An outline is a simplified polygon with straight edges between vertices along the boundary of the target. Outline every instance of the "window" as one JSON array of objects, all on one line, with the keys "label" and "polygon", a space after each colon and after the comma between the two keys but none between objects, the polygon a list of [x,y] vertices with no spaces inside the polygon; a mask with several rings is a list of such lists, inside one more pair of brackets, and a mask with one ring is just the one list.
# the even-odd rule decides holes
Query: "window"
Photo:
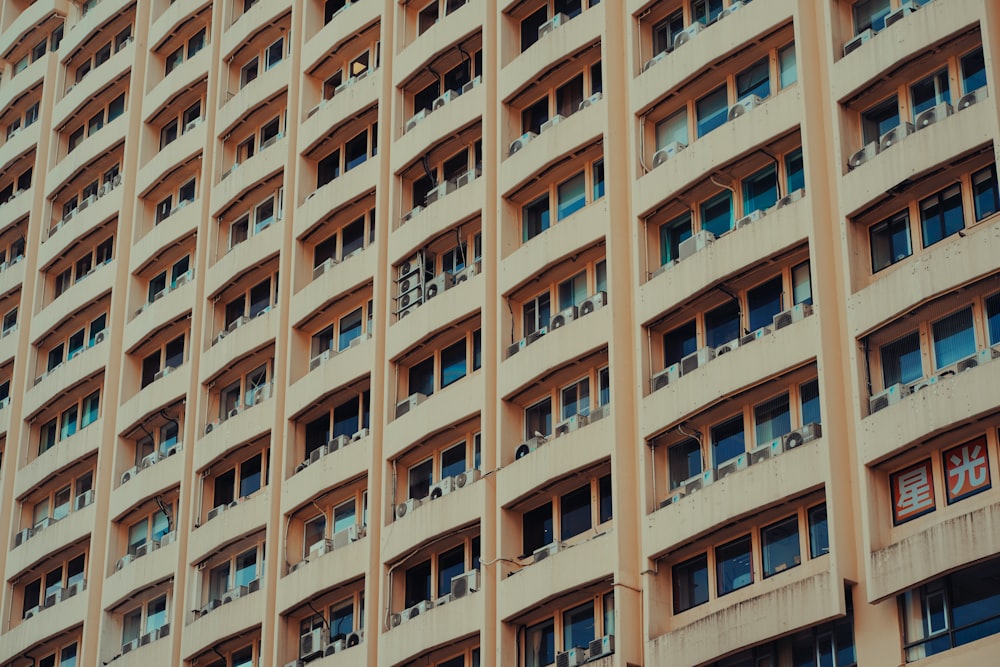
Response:
[{"label": "window", "polygon": [[728,111],[728,98],[726,85],[722,85],[695,102],[697,118],[698,138],[703,137],[726,122]]},{"label": "window", "polygon": [[750,331],[755,331],[772,323],[773,317],[782,311],[783,301],[783,293],[782,278],[780,275],[770,281],[751,289],[747,293],[747,306]]},{"label": "window", "polygon": [[737,416],[711,428],[711,437],[713,461],[713,465],[717,467],[726,462],[745,452],[746,448],[744,440],[744,428],[742,416]]},{"label": "window", "polygon": [[[877,142],[883,134],[899,125],[899,109],[896,95],[876,105],[861,114],[862,125],[863,143]],[[884,0],[887,7],[888,0]]]},{"label": "window", "polygon": [[976,354],[976,344],[973,326],[973,308],[969,307],[933,323],[932,327],[933,345],[935,361],[935,369],[939,370],[960,360]]},{"label": "window", "polygon": [[678,363],[681,359],[697,350],[696,322],[692,321],[664,334],[664,348],[665,368]]},{"label": "window", "polygon": [[922,112],[940,103],[951,102],[947,69],[938,72],[910,86],[911,104],[914,120]]},{"label": "window", "polygon": [[560,400],[562,408],[561,413],[561,419],[567,419],[578,414],[589,414],[590,409],[589,386],[589,378],[584,378],[560,390]]},{"label": "window", "polygon": [[789,407],[789,397],[787,393],[782,395],[759,404],[754,408],[755,440],[758,446],[766,444],[792,431]]},{"label": "window", "polygon": [[691,217],[688,212],[660,226],[660,260],[662,265],[679,259],[679,247],[681,243],[692,236]]},{"label": "window", "polygon": [[778,176],[776,166],[771,165],[744,179],[742,183],[744,216],[755,211],[763,211],[772,207],[778,201]]},{"label": "window", "polygon": [[985,301],[986,321],[990,346],[1000,343],[1000,293],[988,297]]},{"label": "window", "polygon": [[553,619],[548,619],[540,623],[528,627],[525,634],[526,660],[526,667],[542,667],[554,664],[556,659],[555,642],[555,631]]},{"label": "window", "polygon": [[165,75],[169,75],[173,70],[183,62],[184,56],[184,47],[179,47],[173,52],[165,57]]},{"label": "window", "polygon": [[704,603],[709,599],[708,569],[707,558],[706,554],[702,554],[672,567],[673,600],[673,613],[679,613]]},{"label": "window", "polygon": [[872,271],[875,273],[908,257],[912,254],[909,231],[909,216],[907,211],[902,211],[886,220],[872,226],[869,231],[872,260]]},{"label": "window", "polygon": [[976,220],[978,222],[1000,210],[1000,193],[997,183],[996,166],[991,166],[972,175],[971,179]]},{"label": "window", "polygon": [[783,89],[791,85],[797,81],[797,66],[795,44],[793,43],[778,51],[779,77],[780,88]]},{"label": "window", "polygon": [[539,29],[548,19],[547,7],[542,7],[521,21],[520,32],[520,49],[522,53],[526,50],[538,40],[538,33]]},{"label": "window", "polygon": [[716,575],[718,595],[721,596],[748,585],[752,583],[753,579],[751,557],[751,539],[750,534],[715,548]]},{"label": "window", "polygon": [[657,123],[655,128],[656,138],[656,148],[659,150],[674,142],[687,146],[689,142],[688,135],[687,107],[685,107]]},{"label": "window", "polygon": [[659,23],[653,26],[652,31],[653,52],[656,54],[671,51],[677,34],[684,31],[683,10],[678,10]]},{"label": "window", "polygon": [[565,650],[575,647],[588,647],[590,642],[595,638],[595,628],[594,605],[591,601],[570,610],[563,612],[563,646]]},{"label": "window", "polygon": [[813,380],[800,385],[800,396],[801,404],[802,424],[822,423],[820,408],[818,380]]},{"label": "window", "polygon": [[701,446],[697,440],[690,438],[669,447],[668,452],[669,480],[669,486],[671,490],[680,487],[689,479],[702,472],[702,461]]},{"label": "window", "polygon": [[547,327],[552,316],[551,312],[550,297],[549,292],[546,291],[524,304],[523,309],[524,335],[528,336],[542,328]]},{"label": "window", "polygon": [[206,35],[206,28],[201,28],[194,36],[190,38],[187,44],[187,58],[189,59],[205,47]]},{"label": "window", "polygon": [[920,213],[923,242],[925,248],[958,232],[964,227],[964,213],[962,205],[961,185],[955,184],[927,198],[920,202]]},{"label": "window", "polygon": [[429,560],[408,569],[405,574],[405,588],[404,607],[408,608],[417,604],[422,601],[432,599],[431,587],[432,583],[431,576],[431,563]]},{"label": "window", "polygon": [[584,207],[586,203],[586,193],[585,174],[582,172],[562,183],[558,185],[557,190],[558,199],[557,208],[557,219],[561,220]]},{"label": "window", "polygon": [[766,57],[736,75],[736,82],[737,102],[753,95],[762,98],[767,98],[770,94],[770,70],[768,58]]},{"label": "window", "polygon": [[410,367],[409,372],[409,395],[411,396],[417,393],[423,394],[428,397],[434,393],[435,378],[434,377],[434,358],[432,356]]},{"label": "window", "polygon": [[589,484],[560,497],[560,540],[567,540],[592,528],[591,503],[591,490]]},{"label": "window", "polygon": [[257,78],[258,74],[258,57],[254,57],[253,59],[242,67],[240,71],[240,87],[241,89]]},{"label": "window", "polygon": [[804,303],[808,304],[812,304],[811,280],[810,275],[810,263],[807,261],[793,267],[792,272],[792,292],[794,304]]},{"label": "window", "polygon": [[918,332],[914,332],[881,347],[880,352],[884,386],[887,388],[898,383],[910,383],[923,377],[922,364]]},{"label": "window", "polygon": [[798,528],[798,518],[793,516],[761,529],[761,542],[763,566],[763,574],[766,578],[798,565],[801,561]]},{"label": "window", "polygon": [[853,7],[853,18],[855,35],[859,34],[870,28],[876,32],[880,31],[885,28],[885,17],[891,12],[890,0],[858,0]]},{"label": "window", "polygon": [[706,313],[705,317],[706,342],[709,347],[718,347],[740,337],[740,305],[734,301],[728,301],[722,305]]},{"label": "window", "polygon": [[810,544],[810,558],[816,558],[829,553],[829,541],[827,521],[827,512],[825,503],[808,509],[809,540]]},{"label": "window", "polygon": [[960,60],[960,65],[963,94],[977,90],[987,85],[983,48],[980,48],[964,56]]},{"label": "window", "polygon": [[467,361],[466,363],[467,341],[463,339],[441,351],[441,378],[440,383],[443,388],[466,376]]},{"label": "window", "polygon": [[701,229],[709,231],[717,237],[722,235],[731,230],[733,222],[732,199],[732,193],[726,190],[702,203],[700,207]]},{"label": "window", "polygon": [[549,195],[545,194],[524,206],[522,210],[522,241],[526,242],[549,228],[550,224]]},{"label": "window", "polygon": [[707,25],[713,22],[719,15],[722,12],[723,6],[722,0],[694,0],[692,3],[692,13],[693,19]]},{"label": "window", "polygon": [[548,436],[552,434],[552,411],[550,398],[546,398],[525,409],[525,437],[528,439],[535,437],[535,432],[540,433],[544,436]]},{"label": "window", "polygon": [[266,71],[271,69],[282,61],[284,50],[284,42],[283,38],[279,38],[279,39],[266,48],[264,55],[265,60],[264,69]]}]

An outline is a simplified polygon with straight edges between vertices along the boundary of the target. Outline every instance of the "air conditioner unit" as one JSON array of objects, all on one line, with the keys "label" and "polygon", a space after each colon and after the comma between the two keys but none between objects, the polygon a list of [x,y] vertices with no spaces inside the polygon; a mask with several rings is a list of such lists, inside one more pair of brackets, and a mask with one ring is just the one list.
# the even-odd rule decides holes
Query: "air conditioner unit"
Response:
[{"label": "air conditioner unit", "polygon": [[401,218],[401,224],[404,224],[410,221],[420,213],[423,211],[424,207],[419,205],[413,208],[405,213]]},{"label": "air conditioner unit", "polygon": [[717,357],[727,354],[732,351],[739,347],[739,338],[730,341],[716,348],[715,347],[714,356]]},{"label": "air conditioner unit", "polygon": [[410,118],[406,121],[404,133],[409,132],[421,121],[426,117],[428,113],[429,113],[427,109],[421,109]]},{"label": "air conditioner unit", "polygon": [[354,84],[358,79],[358,77],[352,76],[345,80],[333,89],[333,96],[343,93],[346,89]]},{"label": "air conditioner unit", "polygon": [[961,111],[977,103],[982,101],[988,97],[988,91],[986,87],[981,87],[962,96],[956,105],[956,110]]},{"label": "air conditioner unit", "polygon": [[548,330],[547,327],[540,327],[525,337],[525,345],[530,345],[538,340],[542,337],[547,334]]},{"label": "air conditioner unit", "polygon": [[902,400],[909,392],[908,388],[904,385],[898,383],[889,387],[883,391],[872,396],[869,402],[871,415],[879,411]]},{"label": "air conditioner unit", "polygon": [[50,594],[45,597],[42,607],[46,609],[54,606],[62,601],[64,588],[57,588]]},{"label": "air conditioner unit", "polygon": [[659,503],[658,508],[661,509],[678,502],[688,494],[683,484],[670,491],[669,495]]},{"label": "air conditioner unit", "polygon": [[559,542],[553,542],[534,550],[532,557],[532,564],[537,563],[558,552],[562,546]]},{"label": "air conditioner unit", "polygon": [[452,287],[454,283],[454,279],[452,273],[444,272],[435,277],[426,284],[424,293],[425,299],[430,299]]},{"label": "air conditioner unit", "polygon": [[412,394],[405,399],[397,403],[395,415],[398,418],[406,414],[425,400],[428,397],[424,394],[418,392]]},{"label": "air conditioner unit", "polygon": [[260,151],[268,148],[274,144],[279,140],[283,138],[283,133],[279,132],[263,141],[260,146]]},{"label": "air conditioner unit", "polygon": [[557,13],[551,19],[539,26],[538,33],[538,37],[539,39],[551,33],[552,31],[561,26],[569,20],[568,16],[562,13]]},{"label": "air conditioner unit", "polygon": [[783,436],[783,447],[785,451],[789,450],[821,437],[822,433],[822,429],[820,423],[810,423]]},{"label": "air conditioner unit", "polygon": [[1000,345],[990,347],[980,351],[978,354],[978,365],[982,365],[1000,357]]},{"label": "air conditioner unit", "polygon": [[879,142],[879,152],[883,152],[887,150],[904,139],[915,131],[913,124],[906,122],[902,122],[894,128],[888,131],[881,136]]},{"label": "air conditioner unit", "polygon": [[39,614],[42,609],[42,606],[35,606],[25,612],[23,618],[26,620],[31,618],[37,614]]},{"label": "air conditioner unit", "polygon": [[144,470],[157,463],[159,459],[156,451],[142,458],[139,466],[140,470]]},{"label": "air conditioner unit", "polygon": [[212,433],[214,429],[218,424],[217,422],[213,423],[210,423],[206,424],[205,429],[205,435]]},{"label": "air conditioner unit", "polygon": [[802,199],[805,195],[805,189],[800,188],[791,192],[778,200],[774,207],[775,210],[783,208],[788,205]]},{"label": "air conditioner unit", "polygon": [[397,505],[395,509],[395,515],[397,520],[402,518],[413,512],[418,507],[423,503],[420,499],[411,498]]},{"label": "air conditioner unit", "polygon": [[391,613],[389,622],[390,628],[396,628],[408,619],[403,617],[403,614],[399,613]]},{"label": "air conditioner unit", "polygon": [[326,445],[327,455],[349,445],[352,440],[350,436],[344,435],[342,434],[330,439]]},{"label": "air conditioner unit", "polygon": [[227,414],[227,419],[235,418],[239,415],[240,411],[241,410],[237,407],[233,407],[235,408],[230,409],[228,413]]},{"label": "air conditioner unit", "polygon": [[722,11],[718,16],[716,20],[718,21],[723,19],[729,16],[738,10],[743,7],[743,3],[738,0],[733,0],[730,5],[730,6],[722,10]]},{"label": "air conditioner unit", "polygon": [[121,652],[123,655],[132,651],[139,647],[139,639],[135,639],[122,645]]},{"label": "air conditioner unit", "polygon": [[14,541],[14,546],[15,548],[19,546],[28,540],[33,536],[33,532],[32,528],[26,528],[16,533]]},{"label": "air conditioner unit", "polygon": [[432,110],[438,110],[459,97],[460,93],[454,90],[447,90],[432,102]]},{"label": "air conditioner unit", "polygon": [[455,273],[454,276],[454,284],[457,285],[475,276],[479,273],[479,269],[478,265],[474,263]]},{"label": "air conditioner unit", "polygon": [[328,449],[326,445],[322,445],[311,452],[308,458],[308,461],[310,465],[317,462],[324,456],[328,453]]},{"label": "air conditioner unit", "polygon": [[736,221],[735,228],[738,229],[758,221],[766,215],[766,212],[762,210],[756,210],[742,217]]},{"label": "air conditioner unit", "polygon": [[669,384],[677,381],[680,377],[680,363],[675,363],[659,372],[654,375],[651,379],[651,391],[656,391],[663,388]]},{"label": "air conditioner unit", "polygon": [[669,159],[673,158],[676,154],[682,151],[686,148],[685,144],[675,141],[668,144],[654,153],[652,163],[654,168],[658,167]]},{"label": "air conditioner unit", "polygon": [[168,545],[172,543],[176,540],[176,531],[171,531],[162,535],[159,540],[159,544],[160,548],[166,547]]},{"label": "air conditioner unit", "polygon": [[512,142],[509,147],[509,151],[508,155],[511,156],[520,151],[523,147],[537,136],[534,132],[529,132],[524,133],[517,139]]},{"label": "air conditioner unit", "polygon": [[228,504],[224,503],[209,510],[208,515],[207,513],[206,521],[210,521],[222,513],[228,508]]},{"label": "air conditioner unit", "polygon": [[584,665],[588,660],[588,653],[587,649],[580,647],[575,647],[566,651],[556,654],[556,658],[555,667],[578,667]]},{"label": "air conditioner unit", "polygon": [[787,310],[781,312],[774,315],[772,321],[772,325],[775,331],[800,321],[805,318],[812,315],[813,311],[813,307],[809,304],[805,303],[800,303]]},{"label": "air conditioner unit", "polygon": [[549,324],[549,330],[554,330],[562,327],[576,318],[578,313],[577,306],[574,305],[561,311],[552,317]]},{"label": "air conditioner unit", "polygon": [[87,208],[88,206],[96,201],[96,196],[92,194],[82,199],[82,200],[77,208],[77,211],[81,211]]},{"label": "air conditioner unit", "polygon": [[844,44],[843,51],[845,57],[859,48],[863,44],[868,41],[875,35],[871,28],[868,28]]},{"label": "air conditioner unit", "polygon": [[303,560],[291,565],[288,570],[289,574],[294,572],[308,564],[309,560]]},{"label": "air conditioner unit", "polygon": [[51,524],[57,522],[51,517],[45,517],[40,520],[34,524],[33,529],[33,534],[36,535],[44,530],[50,526]]},{"label": "air conditioner unit", "polygon": [[680,374],[683,376],[706,365],[714,358],[715,354],[714,348],[704,347],[682,358],[680,362]]},{"label": "air conditioner unit", "polygon": [[482,83],[482,76],[477,76],[465,83],[462,87],[462,94],[466,94]]},{"label": "air conditioner unit", "polygon": [[753,465],[761,461],[769,459],[772,455],[772,443],[768,443],[757,447],[753,449],[749,452],[749,464]]},{"label": "air conditioner unit", "polygon": [[721,480],[725,477],[733,473],[746,469],[751,463],[751,459],[747,453],[743,453],[718,466],[717,471],[717,478]]},{"label": "air conditioner unit", "polygon": [[879,146],[878,142],[871,142],[863,148],[851,155],[848,161],[848,168],[853,169],[858,167],[875,157],[879,151]]},{"label": "air conditioner unit", "polygon": [[104,342],[107,336],[106,330],[102,330],[97,333],[94,337],[93,345],[96,345],[100,343]]},{"label": "air conditioner unit", "polygon": [[120,482],[122,484],[124,484],[132,479],[136,475],[138,471],[137,467],[133,466],[133,467],[127,470],[121,475]]},{"label": "air conditioner unit", "polygon": [[451,193],[454,190],[455,186],[451,181],[442,181],[428,192],[425,198],[425,206],[429,206]]},{"label": "air conditioner unit", "polygon": [[596,92],[586,99],[580,102],[578,106],[578,111],[585,109],[594,104],[602,99],[602,92]]},{"label": "air conditioner unit", "polygon": [[257,592],[259,592],[261,583],[261,579],[258,577],[248,582],[247,587],[246,594]]},{"label": "air conditioner unit", "polygon": [[127,554],[117,560],[115,570],[119,571],[126,565],[132,561],[134,557],[130,554]]},{"label": "air conditioner unit", "polygon": [[365,533],[364,527],[355,524],[334,533],[330,541],[333,549],[341,548],[359,540]]},{"label": "air conditioner unit", "polygon": [[434,608],[434,603],[428,600],[424,600],[403,611],[402,614],[406,620],[412,620],[422,614],[426,613]]},{"label": "air conditioner unit", "polygon": [[763,103],[763,99],[756,95],[750,95],[738,101],[730,108],[727,117],[727,121],[733,121]]},{"label": "air conditioner unit", "polygon": [[333,354],[332,350],[329,349],[316,356],[311,358],[309,364],[309,369],[311,372],[330,359]]},{"label": "air conditioner unit", "polygon": [[507,347],[507,358],[512,356],[526,347],[526,339],[521,339]]},{"label": "air conditioner unit", "polygon": [[684,260],[707,247],[717,239],[712,232],[706,230],[702,230],[683,241],[679,244],[679,259]]},{"label": "air conditioner unit", "polygon": [[351,435],[351,442],[356,442],[362,440],[370,435],[370,430],[367,428],[361,428],[360,430]]},{"label": "air conditioner unit", "polygon": [[915,11],[915,7],[909,2],[904,2],[900,8],[893,11],[886,15],[884,19],[884,26],[887,28],[905,17]]},{"label": "air conditioner unit", "polygon": [[652,67],[660,62],[667,57],[668,51],[661,51],[645,62],[642,67],[641,70],[643,73],[647,71]]},{"label": "air conditioner unit", "polygon": [[675,50],[686,44],[703,30],[705,26],[700,21],[696,21],[688,26],[674,37],[673,48]]},{"label": "air conditioner unit", "polygon": [[544,132],[565,120],[565,117],[559,114],[556,114],[543,123],[540,128],[540,132]]},{"label": "air conditioner unit", "polygon": [[81,494],[77,495],[74,501],[74,511],[78,511],[88,506],[94,502],[95,493],[93,489],[91,489]]},{"label": "air conditioner unit", "polygon": [[479,470],[475,468],[462,472],[455,476],[455,484],[456,488],[461,489],[474,483],[481,478],[481,474]]},{"label": "air conditioner unit", "polygon": [[709,469],[687,479],[682,485],[684,489],[685,494],[689,494],[701,490],[705,487],[712,484],[715,480],[715,470]]},{"label": "air conditioner unit", "polygon": [[519,444],[515,450],[515,460],[520,459],[535,451],[540,446],[542,445],[547,441],[543,438],[533,437]]},{"label": "air conditioner unit", "polygon": [[472,593],[479,591],[481,589],[480,570],[474,569],[456,576],[451,579],[451,595],[452,599],[461,599]]},{"label": "air conditioner unit", "polygon": [[333,544],[332,540],[326,539],[322,539],[309,546],[309,559],[314,560],[328,553],[333,550]]},{"label": "air conditioner unit", "polygon": [[953,107],[948,102],[942,102],[929,109],[922,112],[917,116],[914,123],[918,131],[942,119],[952,115],[953,111]]},{"label": "air conditioner unit", "polygon": [[455,490],[455,482],[453,477],[448,477],[441,480],[437,483],[430,486],[428,499],[433,500],[440,498],[444,495],[448,494]]},{"label": "air conditioner unit", "polygon": [[608,296],[606,291],[600,291],[583,301],[579,306],[578,316],[583,317],[596,311],[604,307],[608,302]]},{"label": "air conditioner unit", "polygon": [[435,607],[443,606],[448,603],[452,601],[452,596],[450,593],[446,593],[438,596],[434,601]]},{"label": "air conditioner unit", "polygon": [[[597,638],[591,641],[588,648],[588,659],[591,661],[611,655],[615,652],[614,635],[607,635]],[[741,4],[737,2],[736,4]]]},{"label": "air conditioner unit", "polygon": [[553,430],[554,437],[564,436],[580,427],[582,421],[579,415],[574,415],[557,423]]},{"label": "air conditioner unit", "polygon": [[300,659],[309,659],[314,658],[322,654],[324,648],[323,643],[323,628],[319,627],[300,637],[300,646],[299,651]]},{"label": "air conditioner unit", "polygon": [[185,126],[185,132],[189,132],[199,126],[205,120],[201,117],[198,117],[188,122]]},{"label": "air conditioner unit", "polygon": [[154,638],[153,632],[148,632],[141,635],[140,640],[140,646],[145,646],[152,642]]},{"label": "air conditioner unit", "polygon": [[346,641],[347,649],[358,645],[363,641],[364,635],[364,631],[359,629],[358,631],[347,634]]},{"label": "air conditioner unit", "polygon": [[331,269],[334,265],[338,263],[335,258],[327,258],[325,261],[313,268],[313,279],[316,279]]}]

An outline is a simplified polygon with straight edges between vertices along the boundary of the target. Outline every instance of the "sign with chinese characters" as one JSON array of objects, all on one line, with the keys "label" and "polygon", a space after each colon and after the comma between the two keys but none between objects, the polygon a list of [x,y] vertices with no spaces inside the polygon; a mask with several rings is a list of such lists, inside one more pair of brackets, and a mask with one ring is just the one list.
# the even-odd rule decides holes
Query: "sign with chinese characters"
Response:
[{"label": "sign with chinese characters", "polygon": [[990,488],[991,484],[987,446],[985,436],[942,452],[947,500],[950,504]]},{"label": "sign with chinese characters", "polygon": [[898,525],[933,511],[936,507],[933,483],[932,461],[927,459],[890,475],[890,484],[893,503],[893,513],[894,525]]}]

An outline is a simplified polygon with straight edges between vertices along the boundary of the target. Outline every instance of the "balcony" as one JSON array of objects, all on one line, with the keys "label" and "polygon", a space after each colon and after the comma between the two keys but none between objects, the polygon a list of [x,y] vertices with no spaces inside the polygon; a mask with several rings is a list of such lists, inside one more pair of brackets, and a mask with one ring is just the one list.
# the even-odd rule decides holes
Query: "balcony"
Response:
[{"label": "balcony", "polygon": [[[43,240],[39,251],[38,266],[47,267],[60,258],[74,245],[77,240],[85,237],[91,232],[118,215],[123,206],[123,189],[120,184],[94,200],[83,209],[78,207],[68,219],[61,219],[47,230],[43,230]],[[48,237],[44,236],[47,231]]]},{"label": "balcony", "polygon": [[363,577],[367,570],[368,553],[372,540],[362,538],[357,541],[338,548],[333,553],[317,558],[296,568],[281,580],[281,584],[278,588],[276,604],[277,609],[284,613],[322,593],[327,589],[349,581]]},{"label": "balcony", "polygon": [[304,505],[315,495],[337,487],[350,480],[358,478],[367,472],[371,457],[370,437],[366,435],[323,456],[303,469],[298,469],[302,462],[292,457],[294,465],[294,478],[282,486],[282,494],[281,505],[284,512],[289,513],[296,508]]},{"label": "balcony", "polygon": [[[204,522],[190,533],[187,554],[191,562],[199,562],[218,550],[221,545],[226,545],[259,529],[266,525],[270,503],[271,488],[266,486],[252,495],[235,501],[220,515]],[[218,618],[229,614],[222,614],[214,621],[218,623]]]},{"label": "balcony", "polygon": [[[354,253],[326,269],[317,277],[313,277],[318,269],[309,269],[308,278],[309,282],[297,292],[292,300],[290,320],[298,326],[338,295],[373,282],[377,252],[372,245],[358,252]],[[313,263],[303,256],[302,263],[307,267]]]},{"label": "balcony", "polygon": [[314,373],[307,373],[286,390],[286,413],[297,414],[306,409],[332,388],[345,385],[369,375],[374,366],[375,346],[368,337],[362,336],[354,346],[350,346],[334,355],[319,368],[323,369]]},{"label": "balcony", "polygon": [[436,646],[449,644],[462,637],[478,633],[486,621],[485,614],[485,604],[481,596],[485,593],[477,592],[447,603],[400,625],[390,631],[383,640],[380,651],[380,663],[387,665],[403,665],[409,656],[417,655]]},{"label": "balcony", "polygon": [[[26,391],[22,408],[24,414],[34,416],[55,398],[64,394],[88,378],[102,374],[108,363],[110,355],[110,344],[106,339],[89,347],[83,347],[76,356],[62,363],[51,371],[45,372],[42,367],[38,369],[39,375],[35,377],[34,384]],[[44,362],[44,357],[40,356],[39,362]],[[84,326],[81,321],[80,327]]]},{"label": "balcony", "polygon": [[53,15],[59,15],[65,17],[69,12],[69,2],[65,0],[37,0],[24,8],[5,30],[0,31],[0,53],[7,54],[14,46],[27,40],[31,31],[38,26],[44,24],[47,18]]},{"label": "balcony", "polygon": [[199,619],[194,619],[184,628],[181,640],[181,655],[190,660],[198,652],[211,651],[211,647],[227,638],[261,625],[265,615],[265,596],[261,591],[256,592],[245,594],[226,605],[224,610],[220,609]]},{"label": "balcony", "polygon": [[38,487],[46,480],[79,459],[96,452],[103,441],[103,419],[98,419],[72,436],[59,442],[53,447],[30,461],[19,470],[15,482],[14,497],[22,497]]},{"label": "balcony", "polygon": [[135,423],[163,408],[177,400],[186,397],[190,380],[190,364],[184,364],[172,370],[163,377],[138,390],[135,394],[128,398],[117,413],[116,432],[122,433]]},{"label": "balcony", "polygon": [[29,619],[23,620],[4,634],[4,641],[0,647],[0,661],[6,662],[20,658],[31,651],[31,647],[51,637],[83,623],[87,615],[90,595],[85,590],[58,604],[59,611],[45,610]]},{"label": "balcony", "polygon": [[[463,488],[456,489],[433,500],[425,498],[420,506],[402,518],[394,521],[391,528],[384,531],[380,553],[384,561],[391,562],[400,559],[431,537],[457,533],[459,528],[475,524],[486,513],[484,483],[473,483]],[[404,498],[397,498],[401,503]]]},{"label": "balcony", "polygon": [[[393,145],[392,156],[392,172],[399,173],[407,165],[427,154],[433,147],[441,143],[462,128],[475,124],[482,115],[485,108],[485,87],[481,84],[475,86],[468,91],[449,101],[442,107],[426,115],[413,130],[398,137]],[[472,5],[467,3],[463,9]],[[455,14],[462,12],[458,9]]]},{"label": "balcony", "polygon": [[179,4],[175,2],[166,7],[161,14],[153,19],[146,42],[154,48],[168,38],[175,28],[179,28],[188,19],[211,7],[213,3],[209,0],[198,0],[194,3],[183,3]]},{"label": "balcony", "polygon": [[[90,71],[81,81],[69,85],[62,96],[57,96],[58,100],[53,111],[52,128],[60,128],[75,114],[79,114],[81,126],[89,114],[82,113],[89,103],[105,103],[116,96],[109,93],[112,86],[117,93],[127,89],[130,72],[136,56],[136,48],[133,40],[128,45],[117,52],[107,61]],[[91,36],[70,31],[60,47],[60,53],[69,53],[66,49],[67,43],[73,36],[88,37]],[[111,0],[105,0],[100,4],[105,5],[112,4]],[[93,106],[89,112],[93,114]]]},{"label": "balcony", "polygon": [[404,325],[390,327],[386,347],[386,354],[391,358],[395,358],[436,334],[453,326],[470,315],[478,314],[482,305],[485,301],[485,280],[480,273],[464,282],[456,284],[437,297],[428,300],[408,314]]},{"label": "balcony", "polygon": [[166,291],[164,295],[150,303],[143,303],[140,309],[134,314],[134,318],[125,326],[123,349],[131,350],[141,343],[157,330],[167,323],[176,321],[192,308],[193,294],[194,290],[193,281],[189,280],[186,284],[177,286]]},{"label": "balcony", "polygon": [[176,571],[178,559],[178,548],[176,540],[150,551],[146,555],[132,560],[118,568],[120,560],[115,558],[117,553],[112,550],[109,560],[110,572],[103,584],[102,597],[106,604],[113,607],[128,600],[131,596],[156,582],[169,579]]},{"label": "balcony", "polygon": [[[133,472],[130,467],[128,471],[111,476],[113,489],[108,513],[115,520],[119,519],[132,509],[140,505],[143,501],[178,485],[183,471],[183,456],[179,455],[183,450],[183,444],[179,443],[180,449],[178,454],[157,460],[157,462],[144,469]],[[126,472],[130,478],[124,483],[120,483]],[[123,461],[123,465],[131,464],[130,460]]]},{"label": "balcony", "polygon": [[383,438],[384,446],[383,456],[388,460],[398,458],[409,446],[425,437],[478,412],[485,400],[485,389],[484,374],[480,371],[475,371],[463,379],[436,392],[415,408],[386,425]]},{"label": "balcony", "polygon": [[123,143],[128,129],[128,114],[127,113],[106,124],[103,128],[87,138],[70,154],[62,156],[56,165],[50,169],[45,182],[47,190],[46,196],[52,200],[58,190],[66,185],[70,179],[82,165],[89,165],[113,148]]},{"label": "balcony", "polygon": [[240,409],[238,414],[220,422],[214,421],[206,425],[199,435],[203,434],[195,450],[195,469],[204,470],[217,458],[270,431],[275,421],[275,400],[264,400],[252,406]]},{"label": "balcony", "polygon": [[20,546],[10,551],[7,560],[8,571],[14,576],[20,575],[33,564],[45,558],[49,555],[57,553],[72,544],[78,543],[85,539],[93,530],[95,521],[95,507],[92,503],[80,510],[72,512],[61,520],[52,523],[45,529],[37,532]]},{"label": "balcony", "polygon": [[381,164],[381,157],[377,155],[368,159],[363,163],[326,184],[312,191],[298,209],[294,225],[296,238],[300,238],[322,225],[324,220],[333,213],[359,199],[368,192],[372,192],[379,179],[379,171]]},{"label": "balcony", "polygon": [[[238,125],[266,100],[270,101],[283,109],[287,103],[283,100],[276,102],[275,98],[282,95],[287,99],[287,90],[292,74],[291,66],[292,60],[291,56],[286,56],[278,63],[269,69],[261,72],[258,77],[238,90],[224,93],[224,103],[217,115],[215,125],[217,134],[223,136],[236,130]],[[255,9],[265,5],[267,3],[257,3]]]},{"label": "balcony", "polygon": [[[339,87],[332,98],[323,100],[308,110],[306,118],[299,127],[298,144],[302,148],[315,145],[333,128],[337,126],[345,119],[359,116],[361,111],[376,104],[381,92],[382,82],[382,72],[380,68],[370,70],[366,75],[356,77]],[[351,7],[358,6],[364,7],[377,5],[366,1],[356,3]]]}]

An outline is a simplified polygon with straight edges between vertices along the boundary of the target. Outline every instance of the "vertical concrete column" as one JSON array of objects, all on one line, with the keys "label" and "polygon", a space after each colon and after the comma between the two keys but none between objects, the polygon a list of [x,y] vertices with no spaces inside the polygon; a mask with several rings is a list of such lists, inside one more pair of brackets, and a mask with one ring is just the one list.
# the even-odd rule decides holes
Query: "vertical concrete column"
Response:
[{"label": "vertical concrete column", "polygon": [[613,313],[609,350],[610,394],[614,436],[611,460],[616,561],[614,575],[615,613],[615,665],[641,664],[643,652],[643,629],[641,582],[641,518],[644,514],[640,501],[640,458],[642,453],[637,430],[639,401],[637,346],[642,339],[636,328],[633,297],[638,274],[638,231],[631,208],[631,189],[634,160],[635,129],[622,140],[613,134],[634,124],[629,117],[629,82],[633,79],[629,61],[628,14],[624,3],[604,2],[599,9],[605,13],[605,27],[602,36],[602,55],[605,71],[603,79],[604,96],[607,112],[604,140],[605,175],[609,217],[606,236],[609,303]]}]

